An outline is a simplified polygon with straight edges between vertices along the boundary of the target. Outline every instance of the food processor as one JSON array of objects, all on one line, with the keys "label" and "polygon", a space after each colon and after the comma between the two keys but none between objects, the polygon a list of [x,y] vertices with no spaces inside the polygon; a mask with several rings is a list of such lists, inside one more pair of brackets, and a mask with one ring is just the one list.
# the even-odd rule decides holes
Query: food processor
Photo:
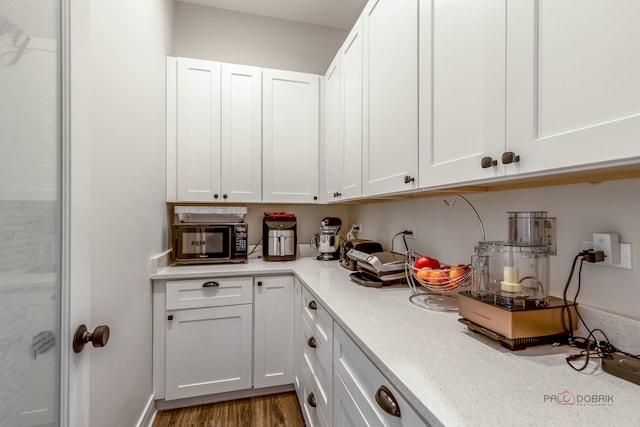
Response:
[{"label": "food processor", "polygon": [[[577,327],[577,314],[573,303],[566,304],[563,300],[549,295],[550,279],[550,256],[556,253],[555,218],[547,217],[547,212],[536,211],[532,212],[508,212],[508,241],[479,241],[472,258],[472,272],[471,289],[459,293],[459,320],[473,330],[500,341],[504,347],[515,351],[533,345],[566,341],[569,335],[569,319],[572,319],[571,331]],[[569,317],[567,310],[573,311]]]}]

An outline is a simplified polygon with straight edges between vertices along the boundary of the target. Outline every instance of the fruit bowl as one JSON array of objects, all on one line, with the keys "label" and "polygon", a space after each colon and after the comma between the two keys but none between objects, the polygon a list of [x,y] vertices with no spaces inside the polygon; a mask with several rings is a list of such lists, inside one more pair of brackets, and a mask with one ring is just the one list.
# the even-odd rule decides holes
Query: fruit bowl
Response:
[{"label": "fruit bowl", "polygon": [[471,268],[470,264],[443,265],[439,268],[421,267],[416,267],[416,261],[419,255],[413,252],[408,252],[405,264],[405,270],[407,274],[407,280],[423,287],[431,291],[438,292],[450,292],[462,287],[469,285],[471,280]]}]

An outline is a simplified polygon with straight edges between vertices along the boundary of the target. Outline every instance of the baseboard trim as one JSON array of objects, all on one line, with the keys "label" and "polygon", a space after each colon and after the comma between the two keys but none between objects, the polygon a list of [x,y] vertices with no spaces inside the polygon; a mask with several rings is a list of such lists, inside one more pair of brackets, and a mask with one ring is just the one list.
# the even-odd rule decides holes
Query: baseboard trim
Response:
[{"label": "baseboard trim", "polygon": [[136,426],[139,427],[152,427],[154,421],[157,413],[154,403],[154,395],[152,394],[149,399],[145,408]]},{"label": "baseboard trim", "polygon": [[164,400],[155,400],[155,408],[158,410],[166,410],[213,403],[245,398],[295,391],[294,384],[286,384],[286,385],[255,389],[243,390],[189,398],[172,400],[168,401]]}]

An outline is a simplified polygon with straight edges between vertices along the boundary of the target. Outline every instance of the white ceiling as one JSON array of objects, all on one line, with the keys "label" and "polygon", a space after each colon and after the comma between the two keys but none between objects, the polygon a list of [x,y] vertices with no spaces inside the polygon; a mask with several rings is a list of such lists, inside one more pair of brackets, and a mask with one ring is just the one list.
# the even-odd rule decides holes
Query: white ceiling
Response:
[{"label": "white ceiling", "polygon": [[253,14],[270,17],[283,19],[344,29],[349,29],[355,21],[367,0],[177,0],[183,2]]}]

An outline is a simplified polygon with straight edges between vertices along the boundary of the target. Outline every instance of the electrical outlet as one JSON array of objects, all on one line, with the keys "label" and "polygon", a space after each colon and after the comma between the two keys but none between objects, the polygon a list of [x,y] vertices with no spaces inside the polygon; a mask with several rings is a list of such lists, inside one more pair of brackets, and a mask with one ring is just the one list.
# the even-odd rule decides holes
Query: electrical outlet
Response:
[{"label": "electrical outlet", "polygon": [[620,260],[619,241],[619,237],[617,233],[593,233],[593,247],[595,251],[603,251],[605,256],[604,263],[610,265],[619,264]]},{"label": "electrical outlet", "polygon": [[[607,264],[603,262],[588,264],[588,265],[609,267],[623,269],[632,270],[632,243],[619,243],[619,255],[620,261],[616,264]],[[581,250],[588,250],[594,248],[593,241],[589,240],[590,241],[581,241]]]},{"label": "electrical outlet", "polygon": [[416,227],[415,226],[412,226],[408,227],[404,227],[403,230],[411,231],[413,233],[405,235],[406,238],[411,239],[416,239],[417,237]]}]

